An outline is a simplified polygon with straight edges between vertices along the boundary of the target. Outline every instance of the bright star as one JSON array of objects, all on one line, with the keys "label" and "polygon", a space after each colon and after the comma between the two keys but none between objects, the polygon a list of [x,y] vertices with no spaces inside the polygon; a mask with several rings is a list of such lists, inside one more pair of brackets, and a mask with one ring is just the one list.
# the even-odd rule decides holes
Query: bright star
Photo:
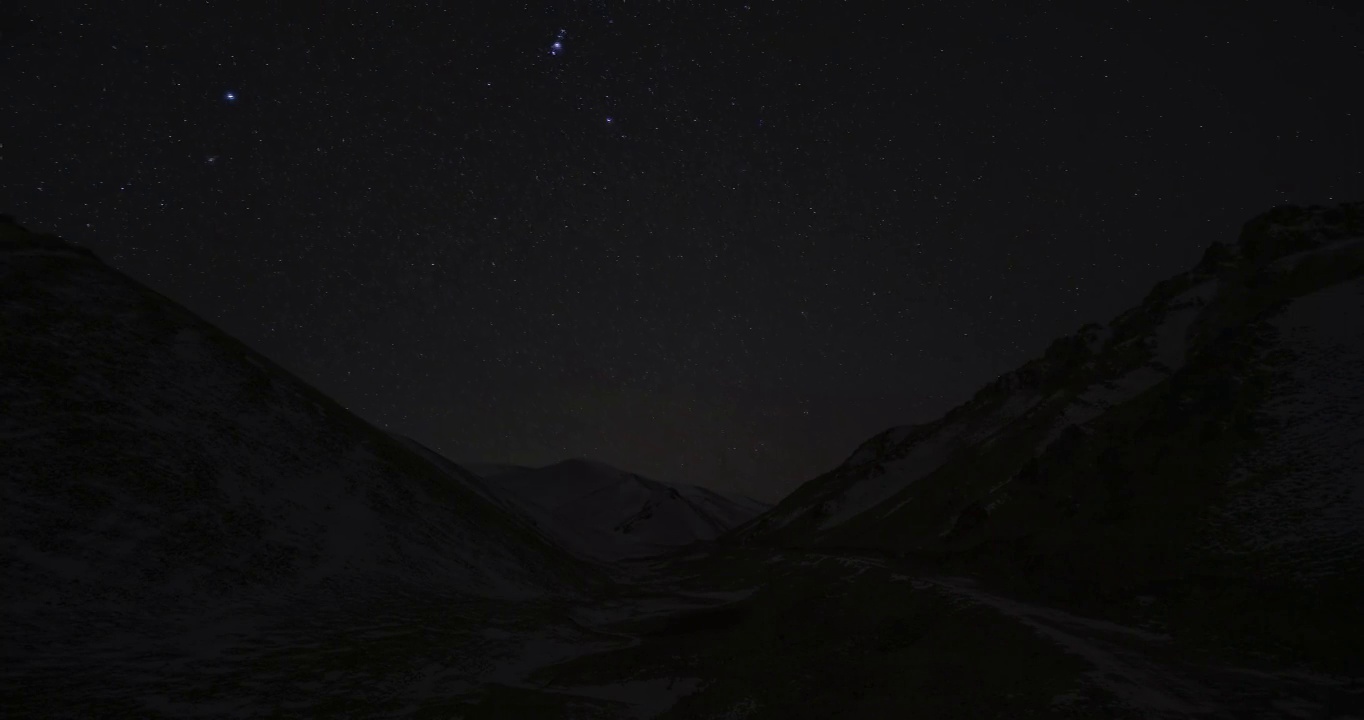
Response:
[{"label": "bright star", "polygon": [[224,93],[224,100],[230,103],[236,101],[237,97],[236,93],[232,91],[228,91]]}]

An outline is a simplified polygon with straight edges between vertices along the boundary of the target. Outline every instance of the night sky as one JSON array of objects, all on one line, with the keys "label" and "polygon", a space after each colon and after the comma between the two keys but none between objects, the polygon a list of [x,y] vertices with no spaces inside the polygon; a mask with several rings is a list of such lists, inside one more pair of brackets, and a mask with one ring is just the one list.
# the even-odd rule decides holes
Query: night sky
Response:
[{"label": "night sky", "polygon": [[932,2],[876,13],[881,3],[604,1],[381,3],[20,3],[0,9],[0,208],[33,229],[58,232],[256,348],[378,426],[414,437],[455,460],[539,464],[585,455],[649,476],[774,499],[844,459],[863,440],[890,425],[929,421],[1087,321],[1105,321],[1142,298],[1153,282],[1192,266],[1212,240],[1233,240],[1242,222],[1276,204],[1364,200],[1364,9],[1350,2]]}]

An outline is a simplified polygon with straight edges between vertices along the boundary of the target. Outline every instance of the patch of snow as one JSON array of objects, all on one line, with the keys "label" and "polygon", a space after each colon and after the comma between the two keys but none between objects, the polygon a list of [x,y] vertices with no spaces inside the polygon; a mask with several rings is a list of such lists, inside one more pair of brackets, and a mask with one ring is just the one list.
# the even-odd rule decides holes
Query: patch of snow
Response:
[{"label": "patch of snow", "polygon": [[1033,451],[1039,454],[1056,441],[1064,430],[1071,425],[1081,426],[1101,415],[1109,409],[1134,398],[1168,377],[1183,366],[1187,351],[1187,339],[1190,328],[1208,302],[1216,296],[1219,282],[1212,280],[1192,287],[1169,301],[1164,319],[1151,338],[1152,361],[1137,368],[1114,381],[1092,385],[1068,404],[1047,435]]},{"label": "patch of snow", "polygon": [[751,717],[762,708],[753,698],[744,698],[725,710],[718,713],[707,716],[706,720],[746,720]]},{"label": "patch of snow", "polygon": [[[1075,615],[1057,609],[1021,602],[987,592],[974,585],[946,578],[929,578],[915,582],[917,587],[934,588],[950,597],[990,608],[1025,625],[1062,650],[1086,661],[1093,668],[1085,675],[1091,685],[1107,693],[1130,710],[1152,718],[1219,717],[1255,717],[1272,704],[1280,711],[1297,706],[1318,713],[1325,709],[1318,700],[1323,692],[1344,686],[1344,681],[1292,672],[1272,673],[1238,667],[1210,666],[1159,658],[1167,657],[1171,636]],[[1055,705],[1072,705],[1083,698],[1073,693],[1052,698]],[[1318,714],[1303,717],[1325,717]]]},{"label": "patch of snow", "polygon": [[842,557],[838,557],[834,560],[844,567],[854,570],[853,578],[857,577],[871,569],[883,567],[881,563],[862,558]]},{"label": "patch of snow", "polygon": [[945,462],[956,445],[955,428],[944,428],[937,433],[916,443],[904,457],[885,463],[883,474],[864,479],[851,485],[837,498],[832,513],[819,525],[822,531],[839,525],[877,506],[903,491],[914,482],[930,474]]},{"label": "patch of snow", "polygon": [[1324,576],[1356,563],[1364,553],[1364,453],[1364,315],[1364,279],[1355,279],[1294,300],[1271,323],[1278,335],[1278,345],[1293,356],[1288,375],[1277,382],[1263,411],[1275,423],[1266,446],[1249,456],[1235,479],[1242,481],[1257,469],[1268,470],[1276,475],[1256,485],[1243,485],[1221,514],[1220,523],[1235,536],[1241,551],[1256,552],[1270,550],[1291,560],[1291,573],[1305,579]]},{"label": "patch of snow", "polygon": [[1009,499],[1010,493],[1004,492],[990,498],[990,499],[984,506],[985,513],[992,513],[1000,506]]},{"label": "patch of snow", "polygon": [[791,506],[779,512],[774,512],[763,519],[764,524],[770,528],[775,529],[784,527],[810,512],[811,508],[807,506]]},{"label": "patch of snow", "polygon": [[905,425],[892,428],[886,432],[884,440],[879,443],[873,443],[869,440],[845,461],[845,465],[858,465],[876,460],[880,452],[885,448],[892,448],[905,441],[918,426],[914,425]]},{"label": "patch of snow", "polygon": [[1358,251],[1364,248],[1364,237],[1360,237],[1331,243],[1309,250],[1291,254],[1274,261],[1267,267],[1273,271],[1291,271],[1299,264],[1311,258]]},{"label": "patch of snow", "polygon": [[658,679],[631,681],[612,685],[555,687],[555,692],[617,702],[630,706],[630,717],[635,720],[648,720],[667,712],[682,698],[700,691],[704,682],[695,678],[660,678]]},{"label": "patch of snow", "polygon": [[1167,305],[1165,318],[1155,333],[1154,359],[1170,372],[1174,372],[1183,366],[1187,350],[1187,338],[1190,327],[1206,305],[1216,295],[1219,285],[1218,281],[1214,280],[1197,285],[1172,299]]},{"label": "patch of snow", "polygon": [[[831,528],[886,502],[920,479],[929,475],[949,459],[952,453],[962,448],[990,439],[1014,420],[1024,415],[1042,402],[1041,395],[1018,391],[981,419],[965,421],[962,425],[945,428],[915,445],[904,457],[885,463],[885,474],[860,481],[849,488],[834,503],[835,512],[821,524],[821,529]],[[885,510],[880,516],[886,517],[905,507],[913,499],[907,498]]]}]

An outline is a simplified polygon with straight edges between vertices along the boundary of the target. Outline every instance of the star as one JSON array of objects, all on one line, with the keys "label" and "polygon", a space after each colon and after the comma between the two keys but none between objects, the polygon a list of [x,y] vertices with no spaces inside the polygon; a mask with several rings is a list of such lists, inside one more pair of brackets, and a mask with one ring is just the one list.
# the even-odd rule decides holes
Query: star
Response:
[{"label": "star", "polygon": [[226,102],[230,103],[234,103],[237,99],[237,94],[233,91],[228,90],[223,94],[223,98]]}]

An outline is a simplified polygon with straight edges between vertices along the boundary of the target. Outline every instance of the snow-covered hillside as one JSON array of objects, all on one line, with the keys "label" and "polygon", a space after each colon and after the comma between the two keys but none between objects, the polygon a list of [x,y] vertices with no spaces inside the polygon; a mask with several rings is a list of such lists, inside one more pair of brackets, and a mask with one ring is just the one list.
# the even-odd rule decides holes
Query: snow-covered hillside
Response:
[{"label": "snow-covered hillside", "polygon": [[767,509],[762,503],[742,496],[727,496],[695,486],[663,484],[592,460],[572,459],[542,468],[527,469],[510,466],[491,466],[484,484],[523,511],[550,538],[580,557],[598,560],[611,560],[652,555],[715,538],[747,521]]},{"label": "snow-covered hillside", "polygon": [[1217,522],[1224,530],[1217,549],[1258,554],[1268,550],[1277,562],[1262,569],[1306,581],[1360,569],[1364,564],[1364,276],[1294,299],[1270,317],[1269,325],[1278,353],[1274,391],[1262,410],[1275,427],[1264,443],[1240,460],[1226,481],[1235,490],[1226,506],[1218,508]]},{"label": "snow-covered hillside", "polygon": [[472,598],[532,598],[571,592],[583,568],[571,557],[547,543],[513,513],[487,500],[464,476],[436,466],[170,300],[118,273],[77,246],[0,221],[0,497],[0,602],[5,620],[0,640],[7,666],[99,646],[114,654],[120,640],[155,627],[159,632],[205,624],[213,614],[244,607],[289,604],[298,598],[361,598],[377,592],[435,592]]},{"label": "snow-covered hillside", "polygon": [[1350,677],[1364,709],[1364,670],[1358,650],[1364,639],[1357,611],[1364,606],[1364,240],[1364,202],[1329,208],[1281,207],[1247,222],[1235,245],[1214,244],[1195,268],[1156,285],[1141,303],[1103,326],[1091,325],[1053,343],[1043,356],[1002,377],[936,422],[888,430],[868,441],[839,468],[806,484],[730,537],[739,546],[869,553],[923,572],[969,577],[996,591],[1168,633],[1187,652],[1243,663],[1250,658],[1282,668],[1309,666]]},{"label": "snow-covered hillside", "polygon": [[[1254,546],[1319,548],[1303,534],[1338,534],[1352,522],[1363,528],[1358,464],[1351,461],[1361,421],[1340,398],[1353,397],[1361,313],[1354,287],[1364,269],[1364,204],[1330,208],[1280,208],[1248,222],[1237,245],[1214,244],[1196,268],[1157,285],[1141,303],[1104,326],[1090,325],[1052,344],[1044,355],[982,389],[973,399],[932,424],[891,429],[866,442],[841,467],[804,485],[740,532],[746,542],[881,545],[901,549],[926,548],[963,538],[1000,513],[1026,524],[1034,498],[1005,513],[1042,468],[1072,462],[1080,447],[1112,445],[1104,459],[1106,472],[1136,472],[1132,467],[1108,468],[1134,443],[1105,434],[1118,419],[1141,412],[1140,436],[1167,434],[1172,444],[1195,416],[1210,439],[1229,430],[1239,439],[1221,468],[1232,491],[1216,499],[1214,516],[1256,529],[1236,531]],[[1265,473],[1276,462],[1285,476],[1244,494],[1233,478]],[[1333,557],[1356,545],[1339,538],[1329,542]],[[1286,514],[1278,521],[1249,521],[1273,509]],[[1158,402],[1175,407],[1162,416],[1142,405]],[[1326,528],[1315,517],[1350,515]],[[1296,525],[1286,518],[1300,515],[1308,519]],[[1080,494],[1062,501],[1078,507]]]}]

